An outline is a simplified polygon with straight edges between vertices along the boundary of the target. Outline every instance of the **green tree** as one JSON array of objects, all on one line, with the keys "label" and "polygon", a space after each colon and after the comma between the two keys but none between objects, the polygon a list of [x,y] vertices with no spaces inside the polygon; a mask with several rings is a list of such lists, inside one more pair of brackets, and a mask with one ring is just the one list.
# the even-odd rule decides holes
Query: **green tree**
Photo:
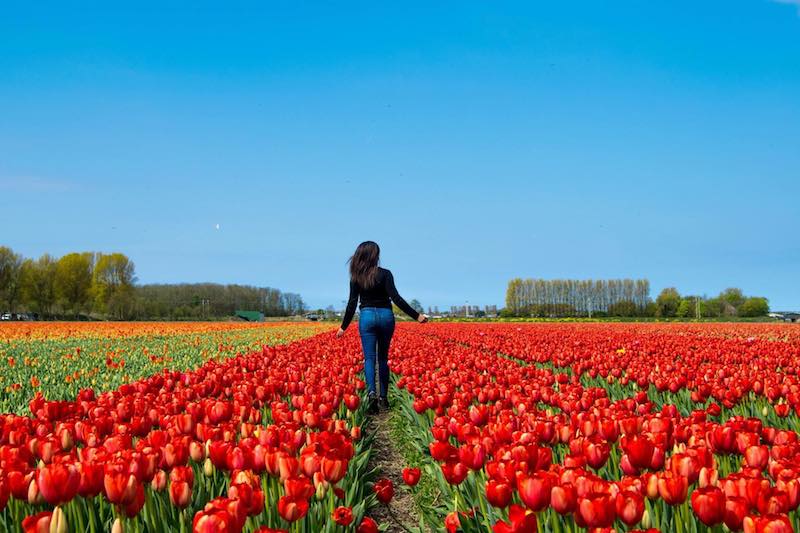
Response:
[{"label": "green tree", "polygon": [[693,300],[686,298],[682,298],[678,307],[676,314],[677,317],[684,318],[688,318],[694,316],[695,310],[693,304]]},{"label": "green tree", "polygon": [[702,311],[702,300],[697,296],[688,296],[681,299],[680,303],[677,310],[676,315],[681,318],[693,318],[697,317],[698,311]]},{"label": "green tree", "polygon": [[64,309],[76,315],[87,307],[91,295],[94,254],[86,252],[84,253],[70,253],[60,258],[57,263],[55,277],[55,289],[57,298],[61,301]]},{"label": "green tree", "polygon": [[676,316],[681,300],[680,294],[678,292],[674,287],[669,287],[662,290],[656,299],[657,312],[657,316],[662,317],[672,317]]},{"label": "green tree", "polygon": [[518,315],[521,311],[522,306],[521,295],[523,284],[523,280],[520,278],[515,278],[508,282],[506,297],[506,312],[512,315]]},{"label": "green tree", "polygon": [[[625,300],[616,302],[608,306],[608,316],[627,317],[632,317],[637,315],[638,309],[635,303],[629,300]],[[568,316],[567,314],[562,316]]]},{"label": "green tree", "polygon": [[124,319],[129,317],[133,311],[134,301],[135,265],[128,257],[120,253],[102,254],[98,257],[93,273],[92,291],[97,309],[117,319]]},{"label": "green tree", "polygon": [[409,305],[418,312],[420,313],[424,313],[424,309],[421,303],[416,299],[412,299]]},{"label": "green tree", "polygon": [[719,297],[722,302],[727,304],[731,307],[738,310],[739,307],[744,303],[745,299],[741,289],[737,288],[727,288],[721,293],[720,293]]},{"label": "green tree", "polygon": [[768,299],[761,297],[751,297],[746,299],[740,306],[738,310],[739,316],[746,317],[755,317],[766,316],[769,312],[769,308]]},{"label": "green tree", "polygon": [[4,306],[8,310],[12,312],[16,311],[16,306],[19,300],[21,283],[21,269],[23,261],[22,256],[16,253],[10,247],[0,246],[0,312],[5,311]]},{"label": "green tree", "polygon": [[723,314],[725,303],[718,297],[707,299],[703,302],[702,317],[721,317]]},{"label": "green tree", "polygon": [[55,283],[56,284],[57,261],[48,254],[44,254],[37,260],[28,259],[23,262],[21,275],[22,283],[21,293],[28,306],[43,315],[51,316],[56,297]]}]

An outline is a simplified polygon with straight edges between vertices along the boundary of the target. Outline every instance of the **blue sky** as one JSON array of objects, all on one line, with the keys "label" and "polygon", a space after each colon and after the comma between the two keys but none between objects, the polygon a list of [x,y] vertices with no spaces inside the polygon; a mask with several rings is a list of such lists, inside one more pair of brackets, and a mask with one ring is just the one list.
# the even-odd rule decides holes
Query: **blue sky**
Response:
[{"label": "blue sky", "polygon": [[4,6],[0,34],[0,242],[28,256],[79,250],[122,251],[134,258],[140,282],[212,281],[250,283],[299,292],[314,306],[341,305],[347,290],[345,261],[360,240],[377,239],[402,293],[427,305],[502,304],[507,280],[513,277],[648,277],[655,291],[674,285],[682,292],[714,294],[731,285],[769,298],[773,308],[800,308],[800,4],[791,1],[623,2],[267,2],[256,4],[141,5],[137,10],[116,10],[105,3],[66,10],[63,4],[21,2]]}]

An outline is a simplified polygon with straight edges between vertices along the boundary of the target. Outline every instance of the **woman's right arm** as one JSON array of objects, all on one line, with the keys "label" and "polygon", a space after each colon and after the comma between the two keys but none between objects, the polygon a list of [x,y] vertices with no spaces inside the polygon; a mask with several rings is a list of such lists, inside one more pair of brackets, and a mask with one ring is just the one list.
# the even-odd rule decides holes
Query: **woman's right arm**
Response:
[{"label": "woman's right arm", "polygon": [[358,284],[351,280],[349,297],[342,324],[340,330],[343,331],[348,327],[354,315],[358,301],[359,292],[358,291]]}]

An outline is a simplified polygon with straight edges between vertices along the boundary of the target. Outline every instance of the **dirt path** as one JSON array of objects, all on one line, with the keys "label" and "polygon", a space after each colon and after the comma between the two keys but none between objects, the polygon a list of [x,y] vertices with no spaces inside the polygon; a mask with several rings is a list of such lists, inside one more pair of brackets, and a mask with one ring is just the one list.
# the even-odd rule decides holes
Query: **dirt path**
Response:
[{"label": "dirt path", "polygon": [[[382,410],[379,415],[371,416],[367,425],[369,432],[374,432],[375,436],[372,447],[372,455],[369,463],[370,467],[379,469],[378,477],[387,477],[394,483],[395,495],[391,503],[391,509],[395,516],[411,529],[419,526],[419,516],[416,511],[415,503],[412,495],[406,488],[402,478],[402,469],[406,466],[403,457],[393,446],[390,428],[390,413]],[[379,504],[370,510],[368,514],[380,525],[388,526],[386,531],[390,533],[400,533],[404,531],[392,518],[384,505]]]}]

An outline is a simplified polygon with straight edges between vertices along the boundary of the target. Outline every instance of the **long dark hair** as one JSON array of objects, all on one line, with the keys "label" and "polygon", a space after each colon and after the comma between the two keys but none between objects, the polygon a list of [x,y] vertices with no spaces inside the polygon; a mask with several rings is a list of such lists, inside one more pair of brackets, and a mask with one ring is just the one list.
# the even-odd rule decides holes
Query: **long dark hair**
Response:
[{"label": "long dark hair", "polygon": [[366,241],[359,244],[351,258],[348,260],[351,280],[356,282],[361,288],[369,288],[375,285],[378,272],[378,267],[380,256],[380,249],[377,243],[370,241]]}]

